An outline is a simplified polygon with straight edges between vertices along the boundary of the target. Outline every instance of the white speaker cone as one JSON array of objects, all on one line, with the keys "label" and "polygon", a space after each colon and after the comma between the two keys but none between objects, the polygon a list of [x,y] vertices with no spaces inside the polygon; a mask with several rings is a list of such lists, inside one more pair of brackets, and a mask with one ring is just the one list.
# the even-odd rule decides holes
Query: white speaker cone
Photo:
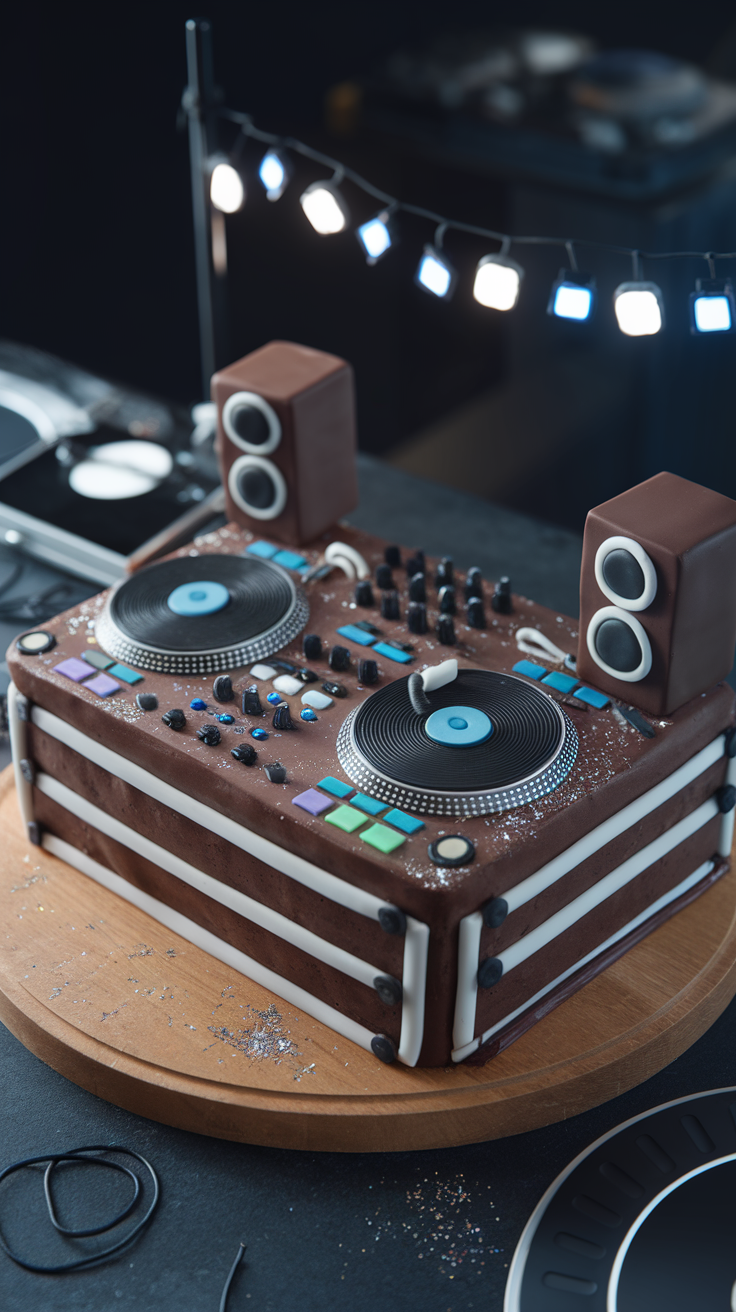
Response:
[{"label": "white speaker cone", "polygon": [[[280,444],[282,433],[280,421],[274,410],[264,398],[252,392],[243,391],[235,393],[228,398],[223,407],[222,418],[223,427],[228,438],[240,449],[250,454],[265,456],[272,453]],[[257,440],[255,432],[250,440],[247,431],[251,426],[257,430]],[[248,420],[256,422],[248,424]]]},{"label": "white speaker cone", "polygon": [[[248,515],[255,519],[270,520],[280,515],[286,504],[288,493],[286,482],[281,472],[273,462],[256,455],[243,455],[233,463],[228,476],[228,487],[233,500]],[[268,487],[267,480],[270,480],[271,500],[268,499]],[[249,493],[248,487],[249,476],[253,486]]]},{"label": "white speaker cone", "polygon": [[[640,621],[627,611],[615,606],[600,608],[593,616],[589,624],[586,636],[588,650],[593,660],[605,673],[618,680],[632,683],[642,681],[650,671],[652,663],[652,652],[648,636]],[[607,662],[598,649],[598,642],[602,640],[603,634],[599,639],[599,632],[604,624],[617,625],[625,624],[636,644],[636,651],[640,658],[637,664],[628,669],[621,669]],[[612,639],[611,646],[616,646],[616,630],[612,627],[609,632]]]},{"label": "white speaker cone", "polygon": [[[599,587],[606,597],[616,605],[627,611],[642,611],[650,606],[657,592],[657,577],[655,568],[649,556],[640,544],[631,538],[623,536],[612,536],[604,541],[597,550],[595,561],[595,576]],[[637,577],[637,567],[641,574],[636,586],[642,585],[634,597],[624,595],[612,585],[618,580],[611,576],[615,572],[610,568],[614,563],[618,566],[617,573]],[[627,570],[624,554],[629,557],[629,569]],[[608,571],[605,563],[610,558]]]}]

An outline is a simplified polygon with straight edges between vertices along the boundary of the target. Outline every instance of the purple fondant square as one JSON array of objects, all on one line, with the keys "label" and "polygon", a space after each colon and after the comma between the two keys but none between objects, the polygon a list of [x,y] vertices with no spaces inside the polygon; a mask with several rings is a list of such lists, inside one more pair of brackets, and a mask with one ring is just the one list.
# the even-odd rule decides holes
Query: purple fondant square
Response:
[{"label": "purple fondant square", "polygon": [[85,679],[89,678],[93,671],[93,667],[86,662],[76,658],[70,658],[65,660],[53,667],[54,671],[76,682],[80,682]]},{"label": "purple fondant square", "polygon": [[332,799],[326,798],[314,789],[310,788],[292,799],[293,803],[316,817],[334,804]]},{"label": "purple fondant square", "polygon": [[121,685],[104,673],[99,674],[84,685],[101,697],[105,697],[120,690]]}]

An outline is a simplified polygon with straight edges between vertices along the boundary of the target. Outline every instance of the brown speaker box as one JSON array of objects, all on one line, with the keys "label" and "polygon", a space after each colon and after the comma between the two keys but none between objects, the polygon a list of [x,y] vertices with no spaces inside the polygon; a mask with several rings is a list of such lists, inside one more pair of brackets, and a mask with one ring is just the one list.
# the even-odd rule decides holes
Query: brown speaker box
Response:
[{"label": "brown speaker box", "polygon": [[733,663],[736,640],[736,501],[665,471],[588,512],[585,528],[581,577],[580,633],[577,666],[578,678],[654,715],[667,715],[728,676]]},{"label": "brown speaker box", "polygon": [[211,392],[218,411],[217,445],[229,518],[257,533],[294,545],[309,543],[357,505],[356,433],[353,373],[351,367],[338,357],[289,342],[273,341],[214,375]]}]

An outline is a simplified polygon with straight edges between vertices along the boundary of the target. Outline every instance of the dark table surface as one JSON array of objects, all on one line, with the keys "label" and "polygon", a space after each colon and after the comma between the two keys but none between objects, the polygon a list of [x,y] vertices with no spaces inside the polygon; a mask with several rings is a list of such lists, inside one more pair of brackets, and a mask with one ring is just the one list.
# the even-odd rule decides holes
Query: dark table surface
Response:
[{"label": "dark table surface", "polygon": [[[63,1277],[29,1274],[0,1254],[0,1304],[6,1312],[104,1312],[109,1308],[217,1312],[222,1286],[241,1239],[247,1243],[246,1259],[233,1281],[228,1309],[256,1307],[277,1312],[406,1312],[460,1312],[466,1308],[500,1312],[508,1267],[523,1226],[537,1201],[557,1173],[596,1137],[632,1115],[684,1094],[736,1084],[736,1002],[701,1040],[667,1069],[629,1093],[559,1125],[504,1140],[435,1152],[359,1155],[298,1153],[229,1143],[174,1130],[120,1110],[79,1089],[39,1061],[0,1025],[0,1105],[2,1109],[2,1163],[86,1144],[125,1144],[152,1160],[161,1180],[161,1202],[151,1225],[126,1253],[97,1268]],[[361,460],[362,503],[351,521],[391,539],[454,557],[461,570],[478,563],[489,578],[508,571],[515,589],[563,612],[576,614],[580,542],[574,535],[388,469],[366,458]],[[33,1261],[63,1260],[75,1242],[53,1239],[43,1200],[41,1174],[37,1168],[0,1182],[0,1229]],[[69,1225],[95,1224],[101,1214],[112,1215],[130,1194],[124,1179],[72,1165],[60,1168],[56,1187],[62,1219]],[[53,572],[31,564],[11,596],[49,585]],[[0,587],[9,563],[9,553],[0,555]]]}]

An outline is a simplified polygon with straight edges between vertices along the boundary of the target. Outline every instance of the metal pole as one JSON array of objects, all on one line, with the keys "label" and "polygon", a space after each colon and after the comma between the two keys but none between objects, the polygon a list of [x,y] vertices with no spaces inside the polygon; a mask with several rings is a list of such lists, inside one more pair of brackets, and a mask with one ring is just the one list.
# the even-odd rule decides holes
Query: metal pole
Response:
[{"label": "metal pole", "polygon": [[182,102],[188,118],[200,347],[203,398],[209,399],[211,375],[227,361],[228,337],[226,282],[227,267],[224,216],[213,210],[209,195],[209,161],[217,150],[217,121],[215,112],[218,96],[213,77],[212,32],[210,23],[203,19],[189,19],[185,26],[188,82]]}]

